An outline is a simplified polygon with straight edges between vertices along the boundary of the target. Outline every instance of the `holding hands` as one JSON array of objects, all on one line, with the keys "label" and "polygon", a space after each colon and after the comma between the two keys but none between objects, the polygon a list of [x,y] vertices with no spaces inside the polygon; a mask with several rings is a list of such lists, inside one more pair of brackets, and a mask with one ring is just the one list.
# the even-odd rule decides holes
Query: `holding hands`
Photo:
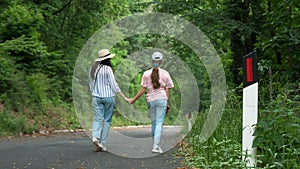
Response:
[{"label": "holding hands", "polygon": [[129,99],[121,92],[117,93],[128,103],[129,103]]},{"label": "holding hands", "polygon": [[[122,95],[121,95],[125,101],[129,104],[134,104],[136,100],[137,100],[145,93],[146,89],[145,87],[141,87],[139,91],[138,92],[135,97],[131,98],[127,98],[122,92]],[[170,112],[170,104],[168,103],[167,107],[167,111],[166,113]],[[166,90],[168,97],[169,99],[169,89]]]},{"label": "holding hands", "polygon": [[121,92],[119,94],[128,104],[132,104],[137,100],[133,98],[128,98]]},{"label": "holding hands", "polygon": [[129,104],[133,104],[135,102],[134,98],[129,98],[128,101]]},{"label": "holding hands", "polygon": [[125,97],[126,98],[122,98],[129,104],[133,104],[134,103],[133,98],[129,98]]}]

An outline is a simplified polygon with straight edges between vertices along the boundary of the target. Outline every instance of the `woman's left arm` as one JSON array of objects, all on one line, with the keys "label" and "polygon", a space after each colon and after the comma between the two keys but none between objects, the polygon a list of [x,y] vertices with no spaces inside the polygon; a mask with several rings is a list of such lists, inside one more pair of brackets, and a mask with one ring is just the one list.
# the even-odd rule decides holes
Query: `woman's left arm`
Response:
[{"label": "woman's left arm", "polygon": [[167,112],[171,111],[170,110],[170,89],[168,88],[165,89],[167,95],[168,101],[167,108]]},{"label": "woman's left arm", "polygon": [[169,73],[167,73],[167,79],[165,89],[167,95],[168,101],[167,110],[167,114],[170,110],[170,88],[173,88],[174,86],[173,81],[172,83],[171,75],[170,77]]}]

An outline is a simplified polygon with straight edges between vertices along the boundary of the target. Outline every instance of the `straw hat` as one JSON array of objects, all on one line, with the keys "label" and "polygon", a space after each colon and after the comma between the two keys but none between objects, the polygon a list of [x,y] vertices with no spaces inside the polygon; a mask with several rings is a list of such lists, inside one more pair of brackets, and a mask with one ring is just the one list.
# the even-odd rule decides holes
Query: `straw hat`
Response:
[{"label": "straw hat", "polygon": [[98,58],[94,61],[101,61],[106,59],[111,58],[115,56],[115,54],[110,54],[109,50],[107,49],[103,49],[99,51],[98,54]]}]

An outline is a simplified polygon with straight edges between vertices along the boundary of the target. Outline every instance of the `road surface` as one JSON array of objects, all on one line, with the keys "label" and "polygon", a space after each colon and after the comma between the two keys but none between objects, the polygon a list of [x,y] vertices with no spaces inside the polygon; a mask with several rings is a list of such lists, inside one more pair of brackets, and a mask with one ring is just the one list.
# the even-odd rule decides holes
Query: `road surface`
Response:
[{"label": "road surface", "polygon": [[[159,155],[153,154],[151,152],[151,145],[144,146],[131,146],[135,144],[118,144],[120,140],[116,139],[113,130],[110,134],[108,148],[108,152],[96,152],[95,147],[85,132],[73,132],[63,133],[46,136],[7,138],[0,138],[0,169],[21,169],[25,168],[32,169],[174,169],[183,165],[181,163],[182,158],[174,155],[176,151],[176,147],[171,148],[169,147],[167,152]],[[119,129],[117,131],[131,138],[136,138],[135,140],[139,140],[138,138],[146,138],[150,136],[149,129],[142,128],[136,129]]]}]

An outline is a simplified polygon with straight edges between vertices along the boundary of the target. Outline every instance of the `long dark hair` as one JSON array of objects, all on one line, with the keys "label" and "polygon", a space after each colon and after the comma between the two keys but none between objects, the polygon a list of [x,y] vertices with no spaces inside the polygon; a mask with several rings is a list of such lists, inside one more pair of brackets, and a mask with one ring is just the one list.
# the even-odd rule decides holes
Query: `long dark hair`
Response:
[{"label": "long dark hair", "polygon": [[152,69],[151,77],[153,88],[156,89],[160,88],[159,77],[159,69],[155,67]]},{"label": "long dark hair", "polygon": [[112,65],[110,61],[110,58],[100,61],[97,61],[93,64],[91,68],[90,75],[93,80],[95,79],[95,72],[98,67],[98,66],[102,64],[102,65],[106,65],[112,68]]}]

